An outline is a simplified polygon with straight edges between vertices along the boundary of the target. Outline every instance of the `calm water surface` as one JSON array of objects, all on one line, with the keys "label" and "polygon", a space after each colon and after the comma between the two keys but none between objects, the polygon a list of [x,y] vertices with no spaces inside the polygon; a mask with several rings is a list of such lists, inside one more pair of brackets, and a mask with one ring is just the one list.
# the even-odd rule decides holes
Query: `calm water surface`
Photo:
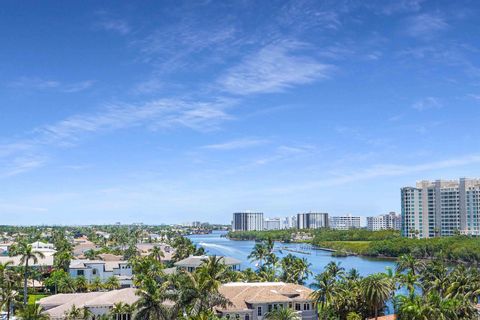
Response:
[{"label": "calm water surface", "polygon": [[[310,270],[315,274],[322,272],[324,267],[331,261],[340,262],[342,267],[348,270],[355,267],[361,275],[365,276],[373,273],[384,272],[387,267],[394,268],[394,262],[390,260],[374,259],[364,258],[355,256],[343,257],[332,257],[330,252],[316,249],[309,245],[293,243],[289,244],[281,243],[275,243],[275,252],[280,258],[290,253],[300,257],[306,257],[311,264]],[[212,234],[204,235],[193,235],[189,237],[195,244],[204,247],[210,255],[220,255],[232,257],[242,261],[242,268],[255,267],[254,263],[250,262],[247,257],[256,243],[253,241],[236,241],[221,237],[226,232],[213,232]],[[297,250],[304,252],[308,252],[308,254],[303,253],[291,252],[282,248]]]}]

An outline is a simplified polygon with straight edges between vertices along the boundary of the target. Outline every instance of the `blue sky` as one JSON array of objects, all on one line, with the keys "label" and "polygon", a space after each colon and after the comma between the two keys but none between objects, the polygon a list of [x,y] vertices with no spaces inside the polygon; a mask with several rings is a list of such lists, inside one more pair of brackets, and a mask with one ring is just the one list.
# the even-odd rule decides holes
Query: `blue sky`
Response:
[{"label": "blue sky", "polygon": [[242,1],[147,1],[137,2],[101,1],[2,1],[0,14],[0,223],[17,224],[80,224],[122,222],[171,223],[195,220],[228,223],[234,210],[261,210],[268,216],[282,216],[310,210],[339,214],[374,215],[400,209],[399,189],[423,179],[479,177],[480,155],[478,133],[480,114],[480,4],[476,1],[425,1],[417,0],[375,1]]}]

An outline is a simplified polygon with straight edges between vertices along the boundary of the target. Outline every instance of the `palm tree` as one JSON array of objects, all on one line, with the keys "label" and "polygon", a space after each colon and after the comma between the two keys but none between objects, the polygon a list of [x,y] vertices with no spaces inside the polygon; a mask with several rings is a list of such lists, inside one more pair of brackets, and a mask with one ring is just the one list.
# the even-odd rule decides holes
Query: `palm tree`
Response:
[{"label": "palm tree", "polygon": [[34,264],[37,264],[39,258],[44,258],[44,254],[39,251],[33,250],[32,246],[25,241],[21,241],[14,245],[11,251],[11,255],[20,255],[20,264],[24,265],[24,277],[23,294],[24,292],[23,300],[23,304],[26,305],[28,300],[28,294],[27,285],[29,270],[29,263],[30,259]]},{"label": "palm tree", "polygon": [[390,279],[384,274],[373,274],[363,279],[362,282],[363,293],[365,298],[366,303],[370,308],[374,310],[374,314],[375,320],[378,318],[378,311],[385,307],[385,302],[391,297],[392,293],[392,283]]},{"label": "palm tree", "polygon": [[86,292],[88,289],[88,282],[85,276],[77,276],[74,281],[74,285],[76,289],[77,292]]},{"label": "palm tree", "polygon": [[65,311],[65,319],[68,320],[75,320],[82,319],[83,314],[82,309],[83,308],[78,308],[74,305],[72,305],[72,306],[69,310]]},{"label": "palm tree", "polygon": [[205,283],[205,287],[209,290],[218,290],[221,284],[226,281],[229,277],[229,268],[224,264],[224,257],[210,256],[206,259],[205,259],[201,265],[196,271]]},{"label": "palm tree", "polygon": [[268,320],[301,320],[301,318],[299,314],[292,309],[288,308],[277,308],[265,314],[265,319]]},{"label": "palm tree", "polygon": [[257,243],[252,250],[248,257],[252,262],[254,261],[258,261],[259,263],[259,268],[263,267],[263,265],[269,253],[268,248],[263,244],[265,243]]},{"label": "palm tree", "polygon": [[164,253],[160,247],[158,246],[154,246],[151,251],[149,255],[150,257],[159,262],[161,262],[162,258],[166,257],[165,256]]},{"label": "palm tree", "polygon": [[119,289],[121,286],[119,279],[115,276],[108,277],[104,284],[104,287],[108,290],[112,290]]},{"label": "palm tree", "polygon": [[333,278],[341,277],[344,275],[345,271],[345,270],[342,266],[341,268],[341,263],[338,263],[334,261],[332,261],[328,263],[325,268],[325,272],[329,273]]},{"label": "palm tree", "polygon": [[169,296],[166,291],[166,284],[159,285],[154,281],[150,281],[146,283],[145,282],[143,287],[139,289],[136,293],[139,297],[139,299],[136,304],[137,311],[134,317],[135,320],[170,320],[178,318],[178,309],[176,308],[177,304],[171,307],[167,306],[165,303]]},{"label": "palm tree", "polygon": [[183,308],[183,314],[187,314],[190,316],[195,316],[205,311],[210,310],[216,306],[226,307],[231,302],[219,293],[217,288],[208,277],[203,276],[198,273],[191,273],[183,271],[170,278],[170,286],[175,290],[175,298],[180,308]]},{"label": "palm tree", "polygon": [[90,289],[93,291],[99,291],[103,289],[103,284],[101,278],[97,276],[95,277],[94,277],[90,284]]},{"label": "palm tree", "polygon": [[284,282],[290,283],[303,284],[310,274],[309,267],[312,265],[305,258],[301,258],[297,257],[292,254],[288,254],[288,255],[284,257],[281,261],[282,270],[283,270],[281,277]]},{"label": "palm tree", "polygon": [[401,273],[405,271],[409,272],[415,275],[421,271],[425,266],[425,265],[421,260],[417,259],[412,255],[411,254],[407,254],[399,257],[397,261],[397,265],[396,269],[397,273]]},{"label": "palm tree", "polygon": [[326,311],[333,301],[339,290],[336,283],[336,279],[334,278],[330,272],[325,271],[315,277],[315,282],[311,285],[315,290],[311,295],[312,299],[315,301],[322,316],[326,319]]},{"label": "palm tree", "polygon": [[14,289],[14,283],[8,282],[2,287],[0,294],[1,301],[2,301],[7,313],[7,320],[9,320],[12,308],[13,305],[18,295],[17,291],[15,290]]},{"label": "palm tree", "polygon": [[46,320],[50,319],[49,315],[44,312],[43,307],[37,304],[27,304],[22,307],[16,314],[17,318],[21,319],[22,320]]},{"label": "palm tree", "polygon": [[121,315],[126,313],[125,311],[126,307],[125,309],[126,304],[122,302],[118,302],[116,303],[115,303],[110,311],[111,319],[114,320],[118,320]]}]

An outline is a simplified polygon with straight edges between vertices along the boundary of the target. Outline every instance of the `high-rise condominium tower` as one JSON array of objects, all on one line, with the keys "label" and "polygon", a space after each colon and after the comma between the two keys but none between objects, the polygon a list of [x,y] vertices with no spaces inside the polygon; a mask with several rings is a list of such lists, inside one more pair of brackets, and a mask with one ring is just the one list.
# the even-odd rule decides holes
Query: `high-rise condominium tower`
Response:
[{"label": "high-rise condominium tower", "polygon": [[259,212],[238,212],[233,214],[232,231],[260,231],[264,229],[263,225],[264,221],[263,213]]},{"label": "high-rise condominium tower", "polygon": [[328,213],[318,213],[310,212],[308,213],[301,213],[297,214],[297,228],[300,229],[315,229],[324,228],[328,227],[328,223],[329,221],[328,217]]},{"label": "high-rise condominium tower", "polygon": [[480,179],[470,179],[462,178],[458,180],[447,180],[423,181],[417,182],[416,187],[405,187],[401,189],[402,227],[402,235],[406,237],[417,238],[425,238],[441,236],[450,236],[458,233],[470,235],[480,235]]}]

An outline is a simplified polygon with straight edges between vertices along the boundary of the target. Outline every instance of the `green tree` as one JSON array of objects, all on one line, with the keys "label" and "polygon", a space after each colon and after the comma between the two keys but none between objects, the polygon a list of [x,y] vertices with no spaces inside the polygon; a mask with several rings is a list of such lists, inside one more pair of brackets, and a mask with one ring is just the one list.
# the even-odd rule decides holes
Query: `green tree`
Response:
[{"label": "green tree", "polygon": [[392,296],[393,286],[390,278],[389,278],[384,274],[372,274],[362,280],[362,286],[363,292],[365,299],[366,304],[374,311],[375,320],[377,320],[379,311],[383,309],[388,299]]},{"label": "green tree", "polygon": [[25,305],[18,311],[16,315],[18,319],[25,320],[46,320],[50,319],[49,314],[45,313],[41,305],[35,304],[28,304],[26,305]]},{"label": "green tree", "polygon": [[20,262],[24,267],[24,274],[23,297],[23,304],[26,305],[28,300],[28,285],[29,265],[30,260],[35,264],[37,264],[39,258],[44,258],[44,254],[42,252],[34,250],[31,245],[24,241],[20,241],[12,246],[11,251],[11,255],[20,256]]},{"label": "green tree", "polygon": [[299,314],[292,309],[288,308],[277,308],[265,314],[265,319],[268,320],[301,320],[301,318]]}]

